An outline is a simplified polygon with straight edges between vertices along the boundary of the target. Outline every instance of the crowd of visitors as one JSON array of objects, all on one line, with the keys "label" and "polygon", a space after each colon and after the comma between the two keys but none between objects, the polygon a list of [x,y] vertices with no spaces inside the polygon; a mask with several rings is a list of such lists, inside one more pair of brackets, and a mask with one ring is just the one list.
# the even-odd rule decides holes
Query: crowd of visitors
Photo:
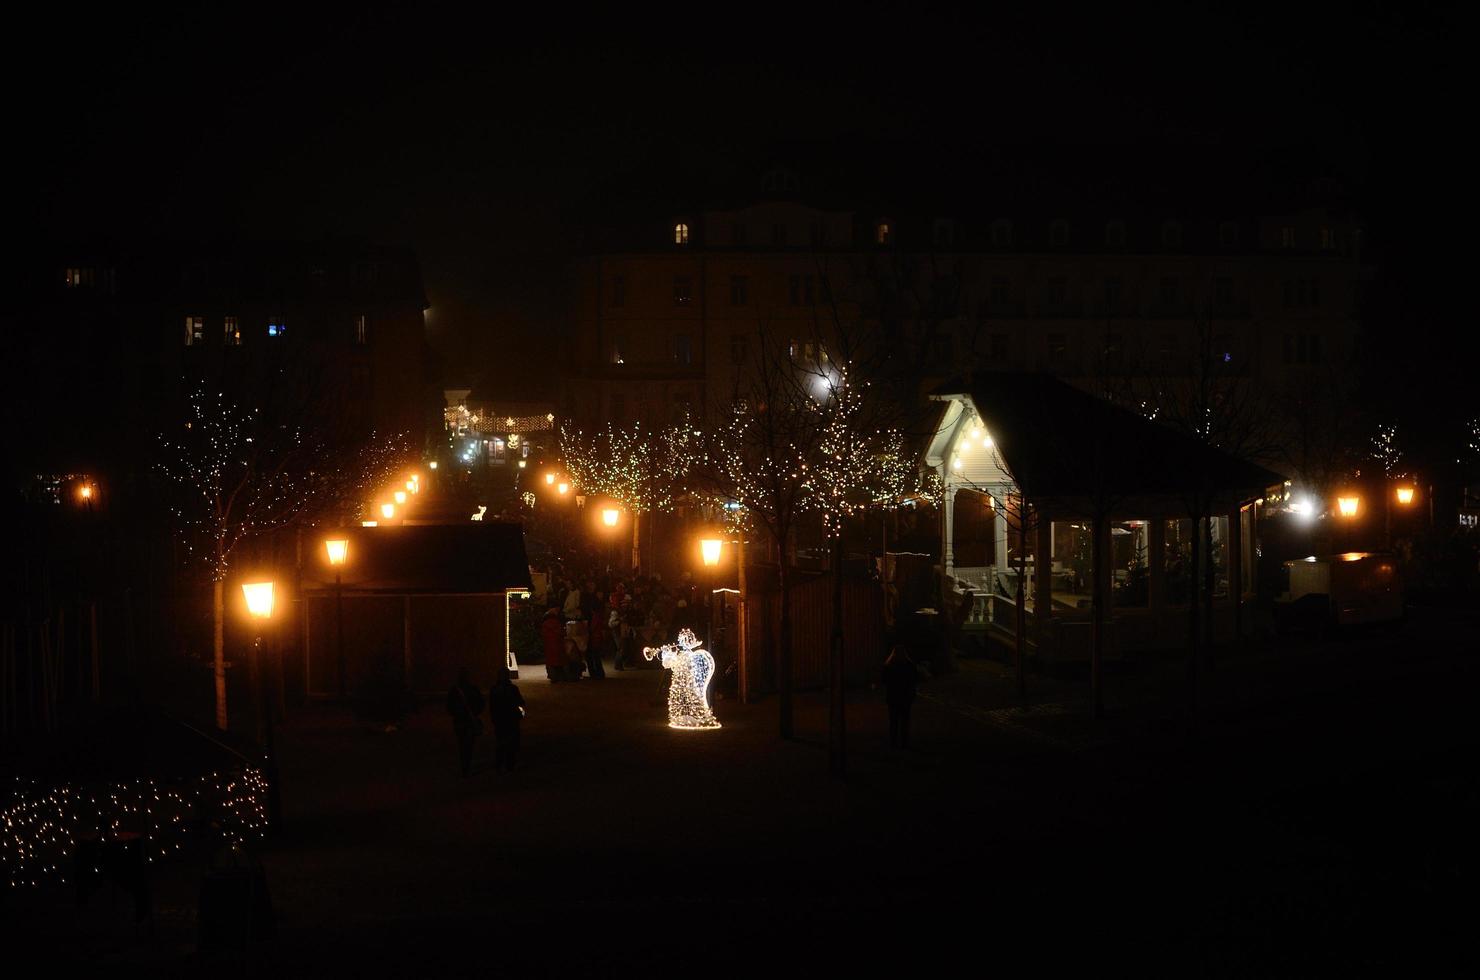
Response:
[{"label": "crowd of visitors", "polygon": [[545,599],[547,607],[540,630],[547,675],[552,681],[576,681],[584,674],[592,679],[604,679],[607,660],[619,671],[642,665],[641,648],[671,642],[685,626],[701,636],[708,635],[710,598],[686,573],[681,581],[669,585],[659,575],[591,573],[583,576],[560,566],[553,570]]}]

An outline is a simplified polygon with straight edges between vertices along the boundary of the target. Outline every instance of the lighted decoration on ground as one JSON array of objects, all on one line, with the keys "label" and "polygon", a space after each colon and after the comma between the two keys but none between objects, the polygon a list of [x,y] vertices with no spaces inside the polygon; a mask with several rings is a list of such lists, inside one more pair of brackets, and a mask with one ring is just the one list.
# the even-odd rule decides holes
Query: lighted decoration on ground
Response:
[{"label": "lighted decoration on ground", "polygon": [[708,690],[715,671],[715,663],[712,655],[699,646],[700,641],[690,629],[680,630],[677,643],[654,648],[644,648],[644,659],[651,660],[661,653],[661,664],[673,672],[668,696],[669,727],[677,729],[716,729],[721,727],[708,702]]}]

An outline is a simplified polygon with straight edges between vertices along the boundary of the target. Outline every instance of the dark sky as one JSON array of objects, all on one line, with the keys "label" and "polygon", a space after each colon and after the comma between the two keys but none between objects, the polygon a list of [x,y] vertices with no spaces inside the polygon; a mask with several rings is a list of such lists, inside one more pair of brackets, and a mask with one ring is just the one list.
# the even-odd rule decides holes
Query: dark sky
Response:
[{"label": "dark sky", "polygon": [[4,81],[26,178],[12,204],[50,235],[295,237],[357,234],[416,246],[431,295],[434,345],[455,363],[529,345],[553,314],[561,213],[599,182],[658,166],[696,166],[777,143],[886,140],[959,154],[990,145],[1273,147],[1313,149],[1349,169],[1385,222],[1414,225],[1452,198],[1445,182],[1458,174],[1459,66],[1448,43],[1459,27],[1448,9],[1417,6],[1304,9],[1221,4],[1217,13],[1173,4],[1139,9],[1108,4],[1090,19],[1071,7],[979,8],[969,16],[923,16],[915,5],[853,6],[816,19],[795,7],[712,7],[661,16],[624,6],[609,23],[579,8],[552,4],[549,20],[515,19],[497,4],[481,15],[408,3],[328,14],[259,5],[162,12],[121,4],[102,14],[69,7],[14,34]]}]

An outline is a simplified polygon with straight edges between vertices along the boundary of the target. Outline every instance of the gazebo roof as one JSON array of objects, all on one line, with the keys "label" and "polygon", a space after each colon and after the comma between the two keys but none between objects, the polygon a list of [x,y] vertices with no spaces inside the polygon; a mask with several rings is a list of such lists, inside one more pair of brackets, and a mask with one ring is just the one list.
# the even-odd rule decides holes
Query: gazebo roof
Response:
[{"label": "gazebo roof", "polygon": [[1159,510],[1198,493],[1210,495],[1215,504],[1240,504],[1259,497],[1285,477],[1198,441],[1193,437],[1104,400],[1046,374],[1002,372],[952,381],[935,390],[933,397],[942,401],[968,397],[990,433],[999,454],[1024,496],[1041,504],[1059,502],[1058,510],[1083,509],[1101,502],[1115,510],[1137,504]]},{"label": "gazebo roof", "polygon": [[[349,540],[347,561],[342,572],[342,585],[347,591],[395,594],[489,594],[531,587],[521,523],[467,520],[454,524],[365,528],[360,527],[323,529],[319,538],[343,537]],[[320,541],[315,543],[312,561],[305,561],[303,589],[316,593],[333,587],[334,576]]]}]

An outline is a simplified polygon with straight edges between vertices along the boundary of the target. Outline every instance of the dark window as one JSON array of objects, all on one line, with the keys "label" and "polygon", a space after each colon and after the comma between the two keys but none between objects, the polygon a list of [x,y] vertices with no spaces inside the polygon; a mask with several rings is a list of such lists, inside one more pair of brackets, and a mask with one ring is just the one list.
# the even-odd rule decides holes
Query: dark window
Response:
[{"label": "dark window", "polygon": [[1280,245],[1282,248],[1291,249],[1296,246],[1296,229],[1292,226],[1284,226],[1280,228]]},{"label": "dark window", "polygon": [[789,277],[788,286],[789,301],[791,306],[810,305],[815,301],[815,278],[811,275],[794,274]]},{"label": "dark window", "polygon": [[1009,353],[1009,338],[1007,333],[994,333],[988,336],[987,359],[994,361],[1007,361]]},{"label": "dark window", "polygon": [[1060,333],[1049,333],[1047,337],[1047,348],[1049,359],[1053,361],[1062,361],[1067,355],[1068,347],[1066,334]]},{"label": "dark window", "polygon": [[688,366],[692,364],[692,352],[691,337],[687,334],[678,334],[673,337],[673,361],[680,366]]},{"label": "dark window", "polygon": [[620,365],[625,363],[625,356],[626,350],[625,337],[620,334],[613,336],[610,360],[612,364]]},{"label": "dark window", "polygon": [[954,246],[955,240],[955,223],[948,219],[937,219],[934,225],[934,243],[939,248],[950,248]]},{"label": "dark window", "polygon": [[823,229],[823,223],[819,220],[815,219],[809,223],[809,238],[810,244],[814,247],[819,247],[825,245]]},{"label": "dark window", "polygon": [[369,318],[368,314],[361,314],[356,319],[356,340],[357,344],[362,345],[366,344],[368,340],[368,326]]},{"label": "dark window", "polygon": [[1057,310],[1062,309],[1066,302],[1067,290],[1067,280],[1063,277],[1052,277],[1047,281],[1046,296],[1047,305],[1052,309]]},{"label": "dark window", "polygon": [[1121,311],[1123,299],[1123,281],[1118,277],[1113,277],[1106,280],[1104,284],[1104,299],[1106,313],[1117,313]]},{"label": "dark window", "polygon": [[1121,334],[1110,333],[1105,336],[1103,344],[1103,353],[1106,364],[1111,365],[1119,365],[1123,362],[1124,344]]},{"label": "dark window", "polygon": [[1160,301],[1162,306],[1169,309],[1175,307],[1179,301],[1179,281],[1174,277],[1162,277],[1160,281]]},{"label": "dark window", "polygon": [[744,364],[748,357],[748,339],[746,335],[740,334],[732,334],[730,342],[730,355],[732,363],[736,365]]},{"label": "dark window", "polygon": [[730,283],[730,305],[735,306],[744,306],[748,304],[748,276],[731,276]]},{"label": "dark window", "polygon": [[1009,248],[1012,243],[1012,227],[1010,222],[1004,219],[998,219],[991,225],[991,243],[994,248]]},{"label": "dark window", "polygon": [[1010,286],[1008,280],[1004,277],[994,277],[991,281],[989,289],[989,299],[993,304],[1004,305],[1010,301]]},{"label": "dark window", "polygon": [[1126,241],[1126,227],[1123,221],[1116,220],[1108,223],[1106,227],[1106,245],[1112,248],[1120,248],[1124,246]]},{"label": "dark window", "polygon": [[787,229],[785,224],[777,223],[772,225],[772,244],[779,247],[787,245]]},{"label": "dark window", "polygon": [[1182,228],[1179,222],[1173,221],[1163,223],[1162,232],[1162,247],[1167,250],[1179,250],[1182,245]]},{"label": "dark window", "polygon": [[676,275],[673,279],[673,297],[675,305],[689,305],[692,300],[692,281],[689,275]]},{"label": "dark window", "polygon": [[738,222],[734,222],[731,227],[732,243],[737,246],[744,246],[747,242],[747,227],[742,223]]},{"label": "dark window", "polygon": [[621,275],[617,275],[613,277],[611,289],[611,305],[614,307],[622,307],[625,303],[625,276]]},{"label": "dark window", "polygon": [[831,304],[834,299],[830,278],[826,275],[819,276],[819,283],[821,300],[825,303]]},{"label": "dark window", "polygon": [[814,290],[814,276],[809,274],[803,277],[803,299],[805,304],[809,305],[813,304],[815,299]]},{"label": "dark window", "polygon": [[1217,277],[1214,281],[1214,301],[1216,306],[1221,309],[1227,309],[1233,305],[1233,286],[1232,279],[1228,277]]},{"label": "dark window", "polygon": [[1049,243],[1051,247],[1060,248],[1067,246],[1069,237],[1069,227],[1067,221],[1057,220],[1051,223],[1049,229]]},{"label": "dark window", "polygon": [[609,413],[612,421],[621,422],[625,421],[626,415],[626,403],[624,394],[613,393],[609,397]]},{"label": "dark window", "polygon": [[1219,234],[1220,245],[1225,248],[1232,248],[1238,246],[1239,228],[1237,222],[1231,221],[1225,221],[1220,225]]}]

